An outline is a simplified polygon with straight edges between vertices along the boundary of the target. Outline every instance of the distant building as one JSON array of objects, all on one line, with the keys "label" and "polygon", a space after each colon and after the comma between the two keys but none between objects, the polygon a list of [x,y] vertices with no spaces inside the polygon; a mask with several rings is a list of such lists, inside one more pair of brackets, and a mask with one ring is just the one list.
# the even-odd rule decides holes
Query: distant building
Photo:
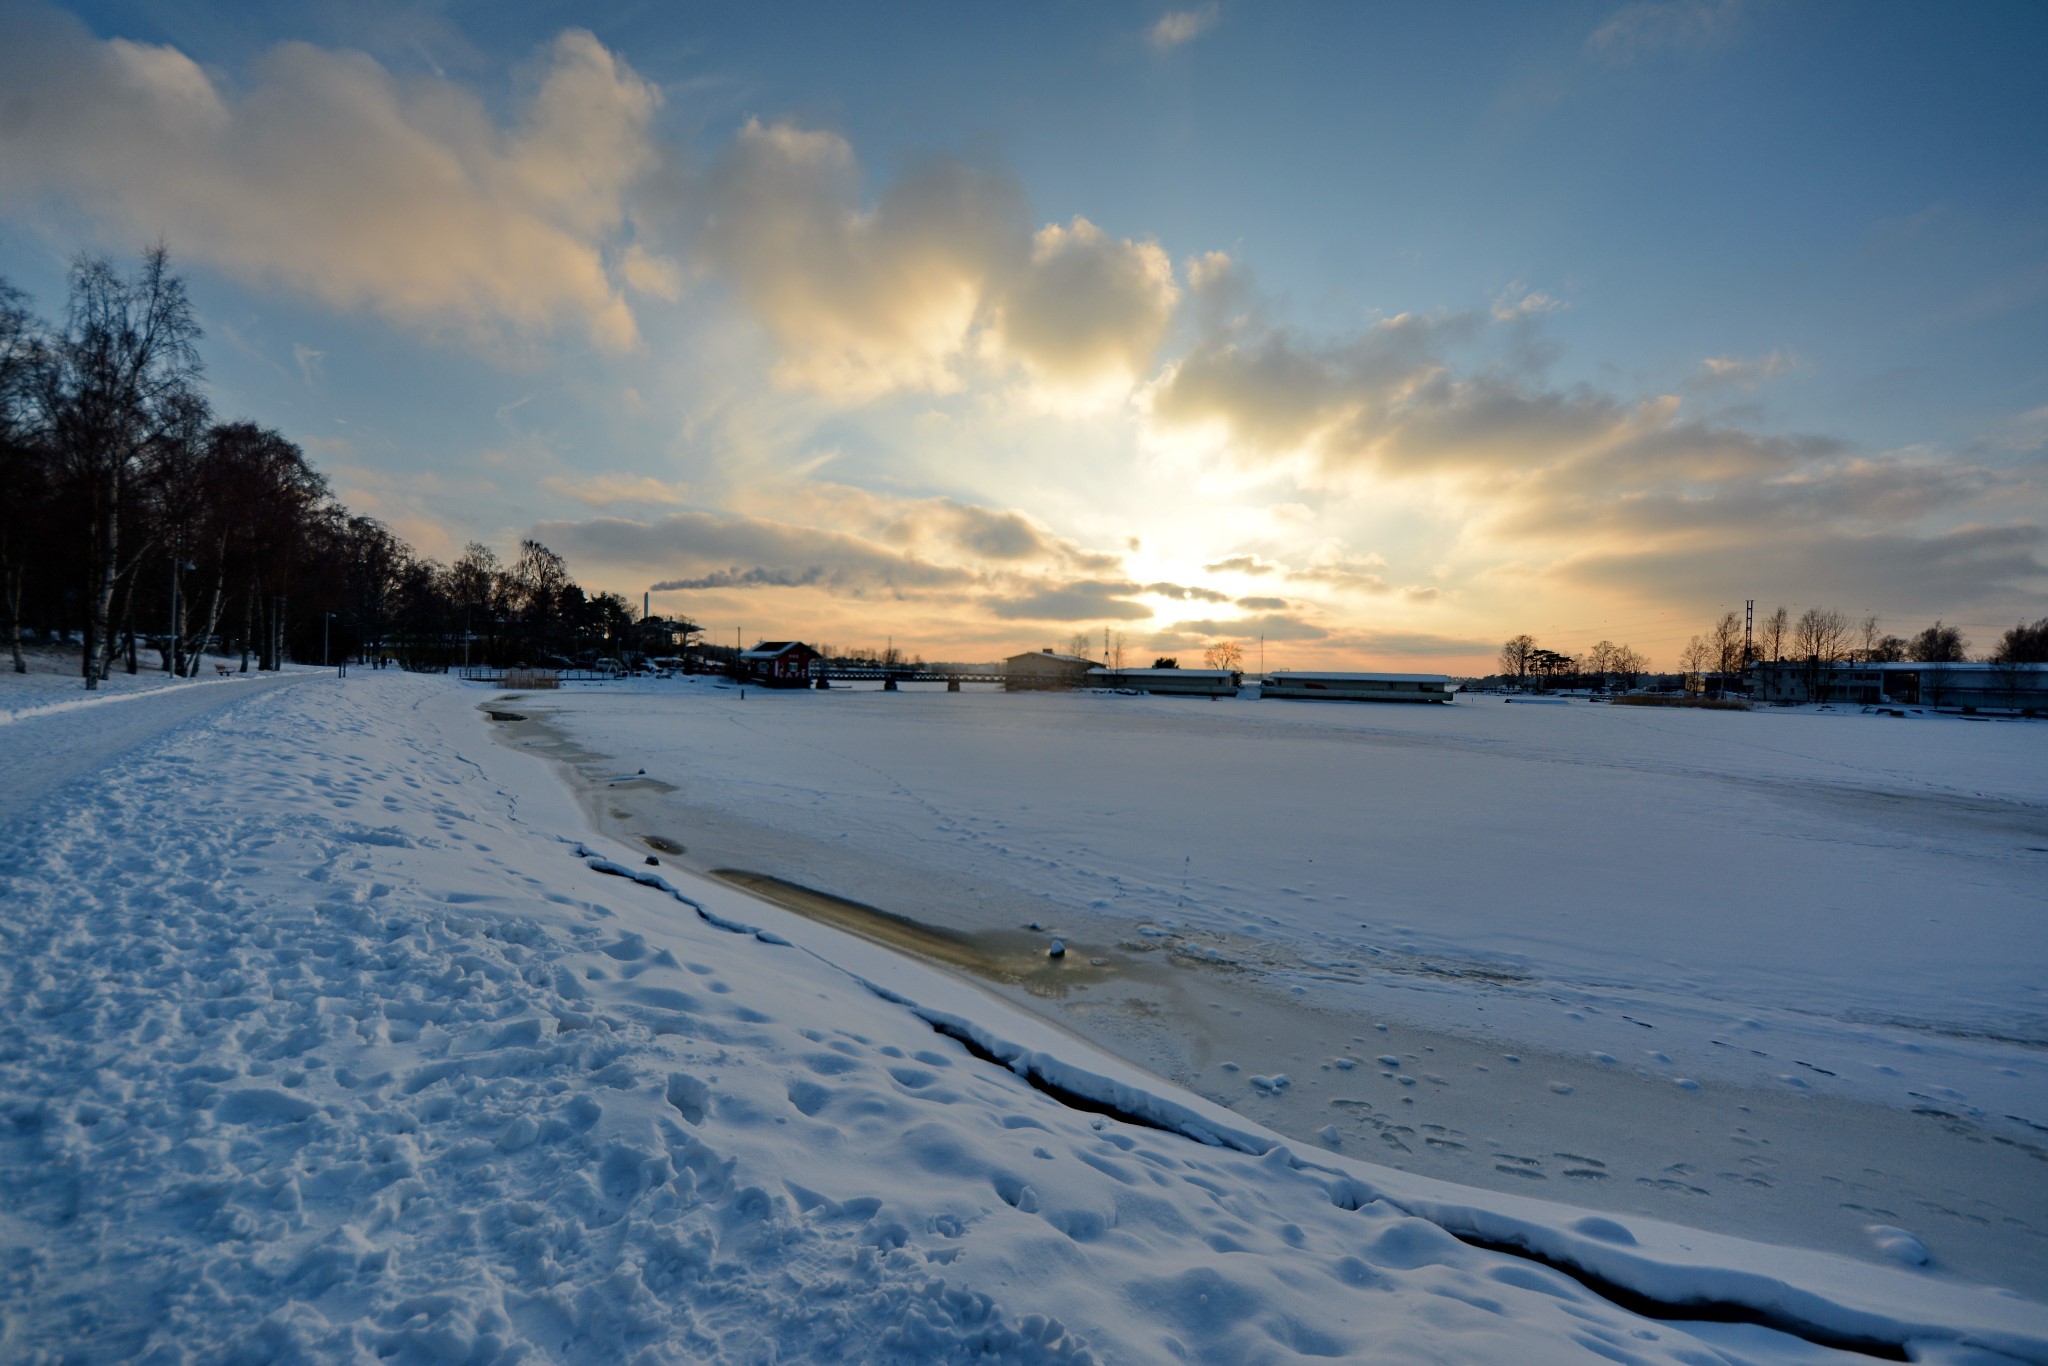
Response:
[{"label": "distant building", "polygon": [[1076,656],[1060,654],[1046,648],[1042,651],[1011,656],[1005,662],[1006,690],[1064,690],[1088,686],[1089,672],[1098,667],[1096,661]]},{"label": "distant building", "polygon": [[1343,700],[1420,703],[1448,703],[1456,688],[1449,676],[1422,674],[1282,671],[1267,675],[1261,682],[1261,697],[1315,700]]},{"label": "distant building", "polygon": [[738,656],[739,667],[743,678],[769,686],[803,687],[808,684],[813,663],[820,659],[819,652],[800,641],[763,641]]},{"label": "distant building", "polygon": [[2048,665],[1969,662],[1853,662],[1814,667],[1800,660],[1752,664],[1743,677],[1752,700],[1789,703],[1828,702],[1860,705],[1897,705],[2048,714]]},{"label": "distant building", "polygon": [[1219,697],[1236,695],[1241,675],[1231,670],[1155,668],[1113,669],[1096,667],[1089,670],[1086,678],[1087,686],[1160,695]]}]

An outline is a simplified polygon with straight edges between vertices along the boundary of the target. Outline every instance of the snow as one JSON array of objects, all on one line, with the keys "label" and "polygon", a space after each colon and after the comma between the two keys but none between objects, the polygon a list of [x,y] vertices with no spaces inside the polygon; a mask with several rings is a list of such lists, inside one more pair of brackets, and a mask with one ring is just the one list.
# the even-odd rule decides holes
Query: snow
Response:
[{"label": "snow", "polygon": [[[2048,1074],[2042,889],[2048,868],[2048,726],[1804,711],[1680,712],[1587,705],[1525,708],[1471,696],[1438,708],[904,690],[739,696],[704,679],[526,699],[541,751],[647,770],[639,787],[589,786],[590,810],[617,834],[667,837],[692,868],[763,872],[995,945],[1029,922],[1063,938],[1070,966],[1106,960],[1105,980],[1040,976],[997,988],[1106,1047],[1311,1145],[1335,1119],[1346,1152],[1497,1190],[1544,1189],[1582,1204],[1871,1257],[1870,1222],[1906,1226],[1949,1271],[2048,1294]],[[1362,1084],[1327,1060],[1347,1048],[1408,1056],[1408,1071]],[[1284,1072],[1297,1084],[1276,1091],[1248,1081]]]},{"label": "snow", "polygon": [[[175,689],[187,689],[230,680],[245,680],[250,676],[217,673],[217,666],[239,667],[239,661],[210,655],[203,657],[198,679],[175,678],[147,662],[158,655],[146,654],[139,672],[129,675],[120,662],[98,688],[87,692],[80,676],[79,647],[38,646],[24,646],[25,675],[7,672],[0,682],[0,726],[28,717],[95,706]],[[0,654],[0,672],[12,669],[12,659]]]},{"label": "snow", "polygon": [[[1660,1300],[1744,1304],[1817,1337],[1894,1343],[1929,1361],[2048,1360],[2048,1314],[2038,1302],[1942,1276],[1455,1185],[1292,1144],[1261,1123],[1168,1083],[963,979],[746,895],[593,829],[548,765],[492,739],[477,690],[389,672],[230,690],[109,766],[50,777],[52,799],[0,831],[0,1355],[9,1360],[769,1361],[773,1360],[1214,1361],[1820,1362],[1859,1359],[1761,1326],[1644,1319],[1536,1260],[1470,1245],[1520,1248]],[[0,732],[0,777],[28,735],[54,755],[96,723],[92,711],[33,717]],[[652,756],[609,772],[645,795],[664,765]]]}]

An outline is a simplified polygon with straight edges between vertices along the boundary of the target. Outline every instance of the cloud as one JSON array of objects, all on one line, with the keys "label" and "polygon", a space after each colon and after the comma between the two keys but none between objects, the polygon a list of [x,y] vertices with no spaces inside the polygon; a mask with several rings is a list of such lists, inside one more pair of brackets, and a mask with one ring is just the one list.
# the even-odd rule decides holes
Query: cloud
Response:
[{"label": "cloud", "polygon": [[1491,307],[1491,316],[1497,322],[1504,322],[1556,312],[1565,306],[1561,301],[1546,293],[1527,289],[1517,281],[1511,284],[1496,297]]},{"label": "cloud", "polygon": [[778,347],[773,375],[780,385],[855,403],[899,391],[949,393],[965,386],[965,367],[978,356],[1017,365],[1054,390],[1122,393],[1149,370],[1180,296],[1169,258],[1155,243],[1114,238],[1084,217],[1032,231],[1023,193],[1009,175],[945,158],[927,159],[887,186],[872,209],[859,206],[860,171],[851,145],[836,133],[749,120],[710,180],[711,219],[704,240],[706,257]]},{"label": "cloud", "polygon": [[1216,25],[1221,17],[1220,4],[1213,1],[1192,9],[1172,11],[1163,14],[1148,30],[1147,39],[1155,52],[1165,53],[1194,40]]},{"label": "cloud", "polygon": [[1265,596],[1251,596],[1237,599],[1235,605],[1249,611],[1285,611],[1289,605],[1287,599]]},{"label": "cloud", "polygon": [[771,506],[778,517],[849,530],[910,553],[940,560],[970,560],[1009,570],[1038,569],[1096,575],[1119,572],[1123,562],[1118,555],[1087,550],[1018,509],[988,507],[942,496],[920,499],[893,497],[846,485],[804,481],[772,484],[750,493],[749,499]]},{"label": "cloud", "polygon": [[1106,581],[1078,581],[1044,588],[1023,595],[989,599],[987,606],[997,617],[1008,620],[1039,620],[1068,622],[1102,620],[1136,620],[1153,616],[1150,609],[1128,598],[1145,590],[1140,585],[1130,582]]},{"label": "cloud", "polygon": [[1224,638],[1242,640],[1263,637],[1269,641],[1323,641],[1332,634],[1326,629],[1290,616],[1265,615],[1226,620],[1208,619],[1181,621],[1170,628],[1173,632],[1213,639]]},{"label": "cloud", "polygon": [[870,211],[857,207],[859,172],[851,145],[835,133],[748,120],[711,179],[712,216],[704,242],[706,254],[779,346],[776,382],[845,399],[862,399],[899,389],[947,392],[960,386],[953,366],[964,350],[989,280],[1006,260],[1022,260],[1029,252],[1022,193],[1011,179],[949,161],[929,160],[889,186]]},{"label": "cloud", "polygon": [[1180,297],[1169,259],[1156,243],[1112,239],[1088,220],[1078,216],[1067,226],[1049,224],[1035,234],[1029,264],[1002,295],[998,311],[999,346],[1039,375],[1071,388],[1127,390],[1150,365]]},{"label": "cloud", "polygon": [[1379,571],[1388,565],[1384,557],[1376,554],[1358,557],[1337,554],[1324,556],[1308,566],[1286,571],[1286,577],[1291,581],[1325,585],[1338,589],[1377,595],[1389,592],[1392,587]]},{"label": "cloud", "polygon": [[1153,418],[1171,428],[1210,425],[1221,427],[1249,461],[1332,450],[1348,442],[1344,434],[1403,400],[1444,368],[1437,352],[1449,341],[1475,334],[1480,322],[1471,314],[1437,317],[1403,314],[1374,324],[1356,337],[1333,343],[1312,343],[1286,328],[1267,328],[1244,336],[1237,333],[1203,339],[1161,377],[1150,398]]},{"label": "cloud", "polygon": [[1204,565],[1205,570],[1212,573],[1233,572],[1256,576],[1277,572],[1283,567],[1253,554],[1235,554]]},{"label": "cloud", "polygon": [[1620,67],[1659,57],[1709,51],[1731,40],[1744,18],[1742,0],[1643,0],[1623,6],[1591,33],[1584,44],[1587,55],[1606,66]]},{"label": "cloud", "polygon": [[1751,390],[1764,381],[1788,373],[1799,365],[1797,357],[1787,352],[1774,350],[1766,355],[1752,359],[1729,357],[1709,357],[1702,361],[1700,374],[1693,380],[1693,387],[1701,389],[1730,387]]},{"label": "cloud", "polygon": [[[631,348],[638,326],[605,261],[627,221],[629,191],[658,161],[648,130],[660,95],[584,30],[567,30],[551,45],[540,85],[516,121],[504,126],[469,92],[442,80],[401,80],[366,55],[285,42],[259,57],[243,86],[229,90],[175,47],[95,38],[74,19],[43,8],[10,4],[0,15],[8,39],[0,51],[0,209],[41,211],[61,204],[81,210],[123,243],[163,236],[177,259],[204,261],[248,283],[280,284],[334,307],[370,309],[403,326],[457,331],[490,341],[575,324],[606,350]],[[652,259],[635,258],[627,278],[652,279]]]},{"label": "cloud", "polygon": [[1423,633],[1391,632],[1364,632],[1332,637],[1330,645],[1363,654],[1388,656],[1491,657],[1499,647],[1499,642],[1465,637],[1454,637]]},{"label": "cloud", "polygon": [[[1935,615],[1995,596],[2038,603],[2048,591],[2048,565],[2041,557],[2048,535],[2038,524],[1968,526],[1927,536],[1895,531],[1854,532],[1814,526],[1804,534],[1761,537],[1742,548],[1739,577],[1747,593],[1761,600],[1844,605],[1852,610],[1875,603],[1890,612]],[[1629,582],[1647,595],[1682,601],[1697,595],[1698,583],[1728,578],[1728,552],[1716,543],[1698,542],[1600,550],[1569,558],[1555,569],[1559,577],[1580,582]]]},{"label": "cloud", "polygon": [[1169,582],[1154,582],[1144,586],[1143,592],[1176,600],[1221,603],[1229,601],[1229,595],[1205,588],[1181,585]]},{"label": "cloud", "polygon": [[655,504],[678,505],[685,501],[681,486],[652,477],[617,474],[586,474],[573,477],[547,476],[541,480],[543,487],[556,494],[594,507],[618,504]]},{"label": "cloud", "polygon": [[661,588],[758,587],[820,587],[845,596],[899,596],[912,591],[967,588],[978,581],[977,573],[965,567],[932,563],[848,534],[753,518],[731,517],[701,512],[679,512],[646,522],[613,517],[539,523],[532,534],[576,563],[588,562],[610,569],[646,570],[659,579]]}]

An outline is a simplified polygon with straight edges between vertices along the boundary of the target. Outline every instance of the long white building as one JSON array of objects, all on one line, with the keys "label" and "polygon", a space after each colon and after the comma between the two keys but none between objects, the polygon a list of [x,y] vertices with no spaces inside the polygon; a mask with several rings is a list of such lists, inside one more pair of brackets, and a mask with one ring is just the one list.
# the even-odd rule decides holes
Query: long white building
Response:
[{"label": "long white building", "polygon": [[1429,703],[1448,703],[1456,688],[1449,676],[1429,674],[1280,671],[1269,674],[1261,681],[1261,698]]}]

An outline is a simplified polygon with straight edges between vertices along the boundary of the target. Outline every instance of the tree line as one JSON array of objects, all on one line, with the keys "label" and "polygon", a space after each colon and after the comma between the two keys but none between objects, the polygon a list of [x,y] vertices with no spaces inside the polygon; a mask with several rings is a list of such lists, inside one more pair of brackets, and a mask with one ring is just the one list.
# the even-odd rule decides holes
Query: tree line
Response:
[{"label": "tree line", "polygon": [[1581,686],[1633,688],[1651,666],[1648,658],[1628,645],[1601,640],[1576,657],[1541,647],[1529,634],[1519,634],[1504,643],[1496,659],[1501,673],[1523,687],[1532,676],[1541,680],[1544,687]]},{"label": "tree line", "polygon": [[65,315],[54,324],[37,317],[23,293],[0,278],[0,611],[15,672],[26,672],[23,641],[77,641],[84,684],[95,689],[116,665],[138,672],[141,651],[160,652],[163,671],[193,677],[207,652],[239,656],[242,671],[355,656],[421,668],[528,661],[547,653],[620,652],[637,631],[630,603],[615,594],[585,594],[559,555],[529,539],[507,565],[487,546],[472,542],[452,566],[424,557],[377,519],[350,513],[295,443],[256,422],[215,420],[203,391],[202,332],[185,286],[161,247],[146,252],[132,274],[99,257],[81,256],[72,264]]},{"label": "tree line", "polygon": [[[1782,605],[1758,621],[1747,639],[1741,614],[1726,611],[1701,634],[1693,635],[1679,655],[1679,670],[1692,688],[1739,676],[1753,663],[1798,667],[1809,672],[1809,691],[1816,691],[1820,673],[1837,665],[1864,662],[1960,663],[1970,661],[1970,642],[1958,628],[1938,620],[1910,637],[1884,633],[1875,614],[1854,621],[1836,608],[1806,608],[1796,619]],[[1497,659],[1500,673],[1524,685],[1533,676],[1548,686],[1635,686],[1638,676],[1651,671],[1648,659],[1628,647],[1603,640],[1576,657],[1539,647],[1533,637],[1523,633],[1504,642]],[[1981,660],[2004,665],[2048,663],[2048,616],[2030,624],[2022,622],[2005,632]]]}]

